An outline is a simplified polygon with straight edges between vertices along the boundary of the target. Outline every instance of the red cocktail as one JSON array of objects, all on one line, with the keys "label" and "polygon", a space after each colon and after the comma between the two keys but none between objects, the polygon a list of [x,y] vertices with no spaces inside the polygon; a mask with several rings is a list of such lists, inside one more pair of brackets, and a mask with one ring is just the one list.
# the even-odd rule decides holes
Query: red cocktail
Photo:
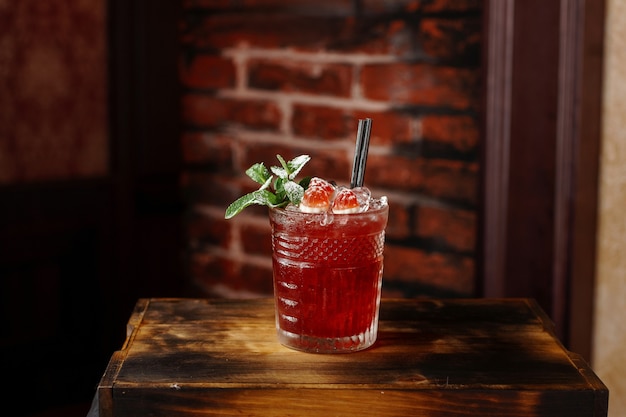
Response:
[{"label": "red cocktail", "polygon": [[385,198],[373,201],[366,212],[347,214],[337,214],[330,211],[319,213],[304,213],[293,207],[282,209],[270,209],[270,219],[272,230],[274,286],[276,305],[276,320],[279,341],[286,346],[303,351],[324,353],[358,351],[370,346],[376,341],[383,267],[384,231],[387,223],[388,206]]},{"label": "red cocktail", "polygon": [[258,204],[268,206],[272,233],[274,285],[278,339],[284,345],[301,351],[327,353],[359,351],[370,346],[376,341],[378,326],[378,315],[381,293],[383,265],[384,233],[388,216],[387,198],[373,199],[369,190],[362,185],[362,181],[369,128],[362,130],[360,120],[359,133],[353,176],[350,188],[339,186],[318,177],[306,177],[299,181],[295,178],[310,159],[309,155],[301,155],[289,161],[277,154],[281,166],[273,166],[269,169],[262,163],[256,163],[246,170],[246,174],[260,185],[259,189],[240,197],[227,207],[224,218],[230,219],[249,206]]}]

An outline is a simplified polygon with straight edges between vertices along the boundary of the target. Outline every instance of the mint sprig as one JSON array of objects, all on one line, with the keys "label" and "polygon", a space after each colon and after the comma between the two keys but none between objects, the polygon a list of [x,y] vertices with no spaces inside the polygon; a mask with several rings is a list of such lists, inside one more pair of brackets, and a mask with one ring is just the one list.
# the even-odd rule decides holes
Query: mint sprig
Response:
[{"label": "mint sprig", "polygon": [[[254,181],[262,185],[259,189],[241,197],[228,206],[225,213],[225,219],[229,219],[238,214],[247,207],[254,204],[272,207],[283,207],[290,203],[298,205],[303,197],[305,189],[311,179],[307,177],[296,183],[295,179],[305,165],[310,159],[310,155],[301,155],[287,162],[281,155],[276,155],[281,165],[281,166],[273,166],[269,169],[262,163],[256,163],[246,170],[246,174]],[[274,181],[274,174],[277,178]]]}]

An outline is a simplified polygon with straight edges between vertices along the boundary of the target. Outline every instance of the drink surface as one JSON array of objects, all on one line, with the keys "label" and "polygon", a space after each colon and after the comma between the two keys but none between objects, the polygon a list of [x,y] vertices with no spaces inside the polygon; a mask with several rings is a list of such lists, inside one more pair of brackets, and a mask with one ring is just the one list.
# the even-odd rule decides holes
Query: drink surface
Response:
[{"label": "drink surface", "polygon": [[385,206],[362,213],[334,215],[326,213],[310,214],[281,209],[270,209],[270,219],[272,227],[273,262],[277,325],[281,342],[295,349],[324,352],[359,350],[370,346],[376,338],[383,265],[384,231],[389,208]]}]

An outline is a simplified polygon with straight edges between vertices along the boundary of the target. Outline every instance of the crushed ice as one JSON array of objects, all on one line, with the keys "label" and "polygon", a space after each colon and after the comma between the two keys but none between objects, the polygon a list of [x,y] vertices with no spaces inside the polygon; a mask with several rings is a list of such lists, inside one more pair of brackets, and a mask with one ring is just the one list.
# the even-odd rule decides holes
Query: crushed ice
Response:
[{"label": "crushed ice", "polygon": [[[388,203],[388,199],[385,195],[379,198],[373,198],[370,190],[366,187],[356,187],[351,190],[356,194],[359,205],[359,209],[358,213],[362,213],[367,211],[370,209],[379,209],[386,206]],[[320,223],[323,226],[333,223],[334,219],[334,215],[331,208],[329,210],[318,214],[321,216]],[[285,209],[291,211],[301,212],[298,206],[290,204]],[[347,188],[348,187],[338,186],[337,191],[343,188]],[[332,201],[331,201],[329,207],[332,207]]]}]

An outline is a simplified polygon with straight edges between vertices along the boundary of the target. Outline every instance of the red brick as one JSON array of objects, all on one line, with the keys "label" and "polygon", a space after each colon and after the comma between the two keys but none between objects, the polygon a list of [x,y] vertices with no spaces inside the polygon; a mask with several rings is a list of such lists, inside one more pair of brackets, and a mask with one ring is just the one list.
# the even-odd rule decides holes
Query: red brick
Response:
[{"label": "red brick", "polygon": [[191,279],[195,283],[205,288],[226,282],[232,277],[237,275],[237,264],[230,260],[207,251],[199,251],[191,254],[189,262]]},{"label": "red brick", "polygon": [[482,0],[423,0],[419,3],[423,3],[423,11],[428,13],[439,12],[474,12],[481,11],[484,3]]},{"label": "red brick", "polygon": [[273,48],[295,47],[309,49],[324,49],[340,33],[345,32],[345,17],[327,17],[259,12],[260,13],[241,13],[211,14],[198,23],[188,23],[183,26],[183,33],[181,39],[184,45],[200,49],[214,48],[221,49],[236,46],[243,43],[256,47]]},{"label": "red brick", "polygon": [[293,133],[297,135],[325,139],[342,139],[347,137],[351,130],[348,125],[353,121],[350,112],[339,109],[321,106],[294,105],[291,123]]},{"label": "red brick", "polygon": [[201,247],[208,245],[221,247],[225,249],[229,248],[231,240],[231,229],[232,223],[222,218],[215,218],[196,212],[191,212],[187,219],[186,228],[187,238]]},{"label": "red brick", "polygon": [[[269,225],[269,218],[264,226],[248,224],[241,227],[241,235],[240,237],[244,251],[248,254],[259,255],[264,255],[271,259],[272,252],[270,223]],[[265,213],[267,214],[267,210],[265,209]]]},{"label": "red brick", "polygon": [[[243,7],[252,10],[280,12],[295,12],[301,14],[305,12],[318,14],[322,12],[330,13],[331,11],[342,15],[354,12],[354,0],[247,0],[243,1],[233,0],[183,0],[183,6],[187,8],[208,8],[212,10],[237,11]],[[365,0],[361,2],[361,12],[371,14],[409,12],[421,11],[430,12],[457,12],[480,11],[483,3],[479,0],[397,0],[391,1]]]},{"label": "red brick", "polygon": [[418,41],[424,53],[431,57],[448,62],[455,62],[479,64],[480,54],[482,22],[480,16],[472,17],[467,17],[463,17],[454,19],[432,18],[426,18],[421,21],[418,33]]},{"label": "red brick", "polygon": [[[421,139],[420,134],[418,117],[409,114],[393,111],[374,113],[367,114],[355,112],[355,118],[360,119],[368,117],[372,119],[371,145],[391,145],[415,143]],[[356,128],[353,128],[354,135],[356,138]]]},{"label": "red brick", "polygon": [[430,239],[449,248],[460,252],[469,253],[473,252],[475,249],[477,229],[476,216],[474,211],[421,206],[416,209],[416,223],[415,234],[419,237],[425,239]]},{"label": "red brick", "polygon": [[235,66],[231,60],[220,56],[210,55],[195,55],[189,64],[181,60],[181,82],[185,87],[200,89],[208,89],[231,88],[235,86],[236,78]]},{"label": "red brick", "polygon": [[302,154],[307,154],[311,156],[311,160],[303,169],[299,177],[310,176],[319,176],[329,180],[333,180],[344,184],[349,182],[350,176],[351,166],[348,162],[352,156],[348,156],[345,151],[337,150],[315,149],[308,149],[270,144],[255,143],[249,145],[246,149],[243,171],[256,162],[264,162],[266,166],[279,165],[276,154],[279,154],[288,160]]},{"label": "red brick", "polygon": [[447,17],[424,17],[417,20],[414,14],[392,14],[387,18],[383,18],[379,15],[364,16],[362,26],[367,28],[367,36],[363,35],[360,28],[355,28],[352,33],[334,45],[328,45],[327,49],[354,53],[358,52],[374,54],[385,54],[403,58],[413,59],[418,57],[441,63],[459,63],[466,66],[470,63],[476,66],[480,64],[480,47],[482,23],[479,15],[475,16]]},{"label": "red brick", "polygon": [[424,176],[424,183],[423,188],[428,195],[446,200],[476,206],[478,197],[479,177],[478,164],[474,163],[470,163],[440,160],[442,161],[429,161],[422,166],[422,173]]},{"label": "red brick", "polygon": [[480,53],[480,36],[481,24],[480,15],[468,17],[464,16],[451,18],[447,17],[440,18],[424,17],[417,19],[415,13],[409,12],[393,12],[385,17],[381,17],[380,13],[365,15],[360,19],[360,24],[334,43],[326,46],[327,49],[353,53],[386,54],[408,59],[429,57],[438,61],[457,62],[466,65],[468,61],[474,65],[479,65]]},{"label": "red brick", "polygon": [[183,4],[186,10],[206,8],[212,11],[202,22],[191,13],[189,20],[183,21],[182,42],[200,49],[232,47],[244,42],[252,46],[271,48],[290,47],[307,50],[325,50],[394,54],[398,56],[415,55],[415,40],[418,30],[415,23],[424,14],[435,13],[440,16],[464,14],[469,18],[480,16],[481,0],[438,0],[401,0],[391,1],[368,0],[360,4],[360,18],[355,20],[353,2],[346,0],[337,1],[329,0],[320,1],[306,0],[293,1],[275,0],[260,0],[245,2],[210,0],[188,0]]},{"label": "red brick", "polygon": [[209,127],[217,127],[225,118],[225,109],[221,104],[221,100],[215,98],[204,94],[187,94],[182,97],[182,118],[185,123],[198,126]]},{"label": "red brick", "polygon": [[243,298],[253,296],[271,296],[273,290],[272,273],[271,266],[265,267],[247,264],[241,264],[235,261],[207,252],[199,252],[192,255],[191,260],[191,269],[192,281],[211,296],[223,296],[235,298]]},{"label": "red brick", "polygon": [[240,100],[216,98],[208,95],[194,93],[183,96],[182,103],[182,116],[185,123],[195,126],[209,128],[215,128],[232,123],[239,124],[249,128],[255,128],[261,130],[279,130],[282,116],[282,112],[276,104],[272,102],[255,100]]},{"label": "red brick", "polygon": [[270,130],[279,131],[282,117],[282,113],[279,107],[274,102],[254,101],[231,101],[229,108],[229,119],[234,122],[241,124],[249,128],[256,128],[260,130]]},{"label": "red brick", "polygon": [[185,131],[181,137],[181,143],[183,159],[186,163],[208,165],[212,171],[218,170],[229,171],[233,170],[232,161],[233,161],[232,150],[233,139],[229,137],[216,134],[211,134],[204,132],[195,132]]},{"label": "red brick", "polygon": [[357,21],[351,29],[346,31],[338,37],[334,42],[331,42],[326,46],[327,50],[348,53],[385,54],[401,57],[405,56],[409,57],[415,55],[415,40],[416,36],[414,27],[404,20],[395,16],[381,17],[378,13],[370,16],[364,15]]},{"label": "red brick", "polygon": [[468,152],[476,150],[480,139],[480,133],[477,124],[477,120],[471,116],[429,115],[422,116],[422,134],[425,140],[439,143],[447,145],[460,152]]},{"label": "red brick", "polygon": [[248,264],[244,264],[241,273],[230,281],[235,284],[235,288],[240,289],[245,289],[253,293],[268,297],[273,296],[273,275],[271,266],[266,268],[266,267]]},{"label": "red brick", "polygon": [[209,8],[213,10],[240,11],[243,7],[251,11],[278,12],[290,12],[300,14],[306,12],[318,14],[325,11],[331,11],[344,14],[353,10],[353,0],[246,0],[242,1],[238,0],[184,0],[184,7],[190,7]]},{"label": "red brick", "polygon": [[440,13],[453,12],[473,12],[482,10],[482,0],[397,0],[391,1],[369,0],[362,0],[362,7],[363,13],[375,14],[386,13],[390,13],[395,14],[404,12],[407,13],[412,13],[416,12],[421,13],[425,12],[429,13],[436,12]]},{"label": "red brick", "polygon": [[419,122],[418,117],[394,111],[379,112],[350,110],[311,105],[300,105],[296,104],[293,111],[292,124],[292,130],[297,135],[325,139],[342,139],[355,140],[358,127],[358,119],[372,118],[372,127],[370,145],[384,145],[408,143],[412,143],[419,140]]},{"label": "red brick", "polygon": [[248,64],[248,84],[250,88],[285,91],[290,92],[300,92],[341,97],[350,97],[351,90],[353,69],[351,65],[343,64],[319,64],[288,62],[281,62],[262,60],[251,60]]},{"label": "red brick", "polygon": [[365,183],[378,187],[404,191],[431,196],[447,201],[473,205],[477,204],[477,197],[479,181],[478,164],[455,161],[415,159],[388,155],[382,156],[369,154],[365,179]]},{"label": "red brick", "polygon": [[363,95],[369,99],[381,101],[388,101],[394,104],[406,104],[461,109],[470,109],[478,107],[479,93],[479,71],[475,69],[468,69],[448,67],[440,67],[427,64],[416,64],[393,63],[365,65],[362,70],[361,81]]},{"label": "red brick", "polygon": [[363,0],[361,5],[363,13],[370,14],[400,14],[408,12],[413,12],[417,10],[421,10],[424,6],[425,0],[399,0],[391,1],[369,0]]},{"label": "red brick", "polygon": [[[242,164],[238,169],[243,172],[255,163],[264,163],[265,166],[269,168],[272,166],[280,166],[280,163],[277,158],[277,155],[281,155],[287,161],[292,159],[299,155],[304,154],[309,152],[287,145],[279,145],[271,143],[257,142],[259,143],[251,143],[246,146],[242,160]],[[303,169],[307,170],[308,165]]]},{"label": "red brick", "polygon": [[327,150],[317,149],[308,153],[312,156],[312,160],[307,165],[307,175],[322,177],[330,181],[334,181],[340,185],[349,185],[352,166],[352,153],[349,157],[345,152],[337,150]]},{"label": "red brick", "polygon": [[411,208],[405,204],[400,202],[389,199],[389,210],[388,223],[385,232],[386,237],[397,240],[407,239],[411,236],[412,232],[410,224],[411,218],[410,212]]},{"label": "red brick", "polygon": [[386,48],[382,52],[397,56],[414,55],[414,47],[413,37],[414,29],[411,22],[409,23],[403,20],[397,19],[389,22],[386,26],[385,35],[382,42],[380,40],[378,44],[386,45]]},{"label": "red brick", "polygon": [[417,283],[437,287],[443,290],[456,292],[460,295],[471,296],[474,290],[475,270],[475,263],[473,257],[433,252],[428,253],[418,249],[402,247],[386,244],[385,249],[383,287],[385,282],[392,282]]},{"label": "red brick", "polygon": [[246,187],[247,183],[254,184],[250,179],[244,183],[243,178],[238,181],[227,178],[223,175],[201,172],[189,171],[182,174],[181,179],[181,186],[183,193],[190,204],[206,204],[225,208],[236,199],[248,191]]},{"label": "red brick", "polygon": [[200,8],[223,9],[227,9],[233,6],[233,0],[183,0],[182,2],[183,8]]}]

